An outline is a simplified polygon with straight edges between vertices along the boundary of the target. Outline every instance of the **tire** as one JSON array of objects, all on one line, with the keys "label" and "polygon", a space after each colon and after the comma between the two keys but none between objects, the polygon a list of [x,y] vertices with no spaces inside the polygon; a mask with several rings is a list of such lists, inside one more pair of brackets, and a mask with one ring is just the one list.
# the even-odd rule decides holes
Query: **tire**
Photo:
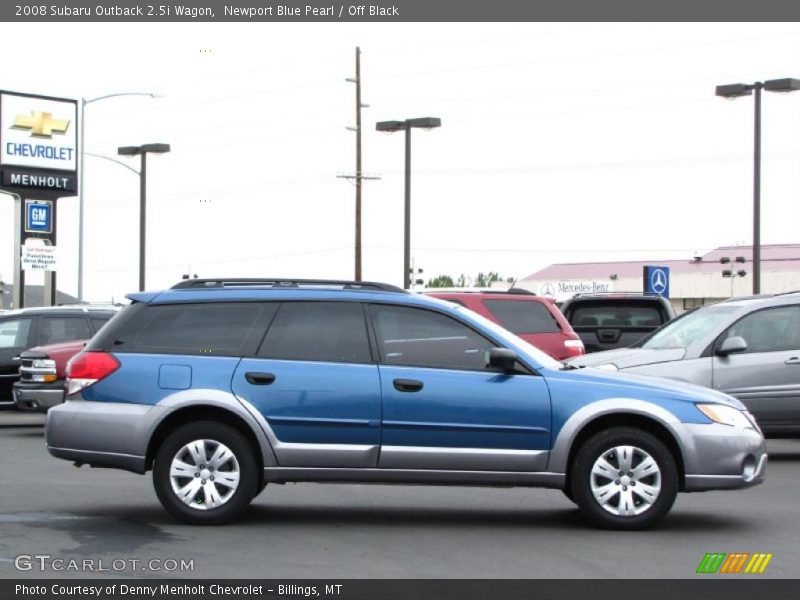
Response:
[{"label": "tire", "polygon": [[668,448],[655,436],[643,430],[629,427],[615,427],[598,433],[587,440],[577,451],[571,468],[571,492],[583,515],[595,526],[608,529],[634,530],[647,528],[663,517],[671,508],[678,492],[679,480],[676,462]]},{"label": "tire", "polygon": [[574,503],[576,502],[571,490],[572,489],[564,488],[561,490],[564,495],[570,502]]},{"label": "tire", "polygon": [[244,436],[233,427],[212,421],[200,421],[182,426],[169,435],[157,451],[153,471],[153,482],[156,493],[164,508],[178,519],[191,524],[222,524],[233,520],[245,510],[257,492],[261,481],[254,451]]}]

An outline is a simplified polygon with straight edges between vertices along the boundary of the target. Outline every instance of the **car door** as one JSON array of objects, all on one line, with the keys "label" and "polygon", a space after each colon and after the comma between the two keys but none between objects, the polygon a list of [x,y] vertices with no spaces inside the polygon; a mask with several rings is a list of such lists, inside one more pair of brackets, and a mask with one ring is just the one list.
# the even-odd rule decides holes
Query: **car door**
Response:
[{"label": "car door", "polygon": [[517,374],[506,374],[486,367],[488,351],[497,345],[465,324],[447,315],[427,309],[391,305],[373,304],[370,309],[380,357],[380,374],[383,405],[382,442],[379,466],[383,468],[500,471],[535,471],[544,469],[550,444],[550,395],[544,379],[521,368]]},{"label": "car door", "polygon": [[19,354],[32,345],[35,320],[30,317],[7,317],[0,320],[0,404],[13,402],[12,395],[12,384],[19,379]]},{"label": "car door", "polygon": [[233,377],[233,390],[236,395],[252,404],[265,418],[274,437],[273,448],[280,466],[309,467],[372,467],[376,465],[380,442],[381,394],[377,364],[373,359],[368,339],[364,306],[357,302],[296,301],[283,303],[278,310],[256,355],[242,359]]},{"label": "car door", "polygon": [[800,305],[788,305],[763,309],[746,315],[735,323],[718,338],[715,348],[729,337],[740,336],[747,342],[747,351],[725,356],[715,355],[713,359],[713,388],[733,395],[742,401],[765,429],[800,426]]}]

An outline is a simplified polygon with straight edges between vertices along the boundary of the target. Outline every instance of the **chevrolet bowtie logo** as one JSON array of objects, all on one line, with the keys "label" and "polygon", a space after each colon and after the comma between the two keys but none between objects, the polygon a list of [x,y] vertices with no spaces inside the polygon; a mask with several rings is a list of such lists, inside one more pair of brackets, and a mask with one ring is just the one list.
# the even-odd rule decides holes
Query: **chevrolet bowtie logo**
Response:
[{"label": "chevrolet bowtie logo", "polygon": [[31,136],[40,137],[51,138],[53,133],[64,134],[68,129],[70,122],[69,120],[53,119],[51,112],[31,111],[31,115],[20,115],[16,117],[12,129],[31,130]]}]

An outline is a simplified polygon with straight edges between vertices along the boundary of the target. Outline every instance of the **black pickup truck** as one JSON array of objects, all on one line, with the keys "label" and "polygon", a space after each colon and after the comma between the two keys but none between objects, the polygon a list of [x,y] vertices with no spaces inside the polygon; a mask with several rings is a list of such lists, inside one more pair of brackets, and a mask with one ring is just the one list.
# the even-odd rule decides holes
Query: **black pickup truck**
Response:
[{"label": "black pickup truck", "polygon": [[655,295],[636,293],[606,293],[602,294],[578,294],[561,304],[561,311],[583,341],[586,353],[628,347],[675,317],[675,312],[668,299]]}]

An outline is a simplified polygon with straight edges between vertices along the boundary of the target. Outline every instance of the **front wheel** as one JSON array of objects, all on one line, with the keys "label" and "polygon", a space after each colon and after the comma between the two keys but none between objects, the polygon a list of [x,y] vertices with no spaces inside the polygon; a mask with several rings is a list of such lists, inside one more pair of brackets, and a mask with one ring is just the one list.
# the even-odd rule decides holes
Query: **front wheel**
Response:
[{"label": "front wheel", "polygon": [[153,472],[153,482],[156,493],[163,506],[177,518],[191,524],[220,524],[230,521],[242,513],[257,492],[259,484],[258,469],[253,449],[242,434],[231,426],[211,421],[203,421],[184,425],[168,436],[156,454]]},{"label": "front wheel", "polygon": [[586,441],[576,453],[571,472],[571,490],[576,502],[585,516],[594,524],[600,527],[614,529],[641,529],[651,526],[669,511],[677,495],[679,480],[675,459],[665,445],[655,436],[643,430],[626,427],[617,427],[600,432]]}]

